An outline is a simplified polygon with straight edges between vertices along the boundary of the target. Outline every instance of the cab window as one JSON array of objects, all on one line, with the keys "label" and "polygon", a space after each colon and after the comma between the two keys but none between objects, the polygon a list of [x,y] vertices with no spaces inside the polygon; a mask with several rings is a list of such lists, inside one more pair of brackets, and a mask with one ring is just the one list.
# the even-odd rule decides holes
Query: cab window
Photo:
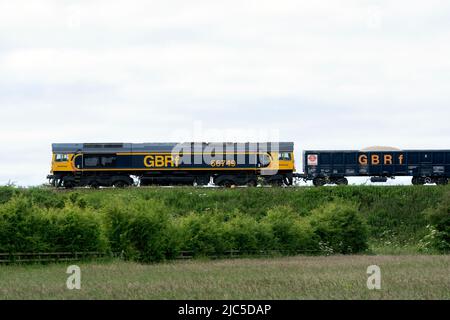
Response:
[{"label": "cab window", "polygon": [[68,155],[66,154],[56,154],[55,157],[55,161],[58,162],[63,162],[68,161]]},{"label": "cab window", "polygon": [[280,152],[278,158],[278,160],[291,160],[291,154],[288,152]]}]

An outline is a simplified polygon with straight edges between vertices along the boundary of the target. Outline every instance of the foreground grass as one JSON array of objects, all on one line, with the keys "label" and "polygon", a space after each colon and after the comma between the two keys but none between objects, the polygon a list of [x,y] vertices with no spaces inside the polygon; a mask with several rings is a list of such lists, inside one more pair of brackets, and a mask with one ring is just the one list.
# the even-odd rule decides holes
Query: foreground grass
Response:
[{"label": "foreground grass", "polygon": [[[148,265],[119,261],[79,263],[82,274],[82,290],[66,290],[67,264],[8,266],[0,266],[0,299],[450,299],[450,256],[407,256],[372,256],[356,255],[351,256],[309,257],[302,256],[271,259],[247,259],[204,261],[197,260]],[[368,290],[366,284],[368,276],[365,271],[369,265],[377,265],[381,268],[382,286],[381,290]]]}]

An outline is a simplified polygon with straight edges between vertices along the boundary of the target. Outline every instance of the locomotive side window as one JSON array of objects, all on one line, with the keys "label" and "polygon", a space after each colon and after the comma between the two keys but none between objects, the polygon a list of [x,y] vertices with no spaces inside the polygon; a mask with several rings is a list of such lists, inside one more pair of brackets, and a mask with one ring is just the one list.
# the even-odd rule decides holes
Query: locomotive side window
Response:
[{"label": "locomotive side window", "polygon": [[109,156],[105,157],[101,157],[101,166],[104,167],[115,167],[116,165],[116,157],[112,156]]},{"label": "locomotive side window", "polygon": [[112,167],[116,167],[117,156],[113,155],[85,155],[84,158],[84,165],[85,167],[98,168],[106,167],[107,168]]},{"label": "locomotive side window", "polygon": [[85,156],[84,159],[84,166],[87,167],[97,167],[99,164],[99,157],[93,156]]}]

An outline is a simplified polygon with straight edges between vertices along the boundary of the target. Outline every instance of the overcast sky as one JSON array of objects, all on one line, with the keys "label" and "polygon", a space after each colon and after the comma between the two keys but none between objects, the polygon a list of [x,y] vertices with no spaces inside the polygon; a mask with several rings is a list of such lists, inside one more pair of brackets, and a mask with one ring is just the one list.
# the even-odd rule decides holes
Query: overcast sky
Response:
[{"label": "overcast sky", "polygon": [[297,157],[303,149],[358,149],[373,145],[385,145],[403,148],[450,148],[450,1],[335,1],[196,0],[134,1],[130,0],[78,1],[0,0],[0,185],[10,180],[22,185],[43,184],[50,167],[51,142],[153,142],[202,140],[207,141],[254,141],[279,140],[295,142]]}]

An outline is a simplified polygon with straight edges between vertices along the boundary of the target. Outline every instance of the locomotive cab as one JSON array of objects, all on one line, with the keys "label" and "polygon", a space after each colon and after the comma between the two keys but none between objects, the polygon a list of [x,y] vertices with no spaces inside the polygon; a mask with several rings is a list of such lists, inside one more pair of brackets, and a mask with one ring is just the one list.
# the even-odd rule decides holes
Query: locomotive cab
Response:
[{"label": "locomotive cab", "polygon": [[294,170],[294,160],[293,153],[291,152],[279,152],[278,155],[278,165],[280,170]]},{"label": "locomotive cab", "polygon": [[71,158],[69,154],[55,153],[54,152],[52,159],[51,172],[53,173],[63,171],[67,172],[68,171],[72,171],[72,167],[70,161]]}]

